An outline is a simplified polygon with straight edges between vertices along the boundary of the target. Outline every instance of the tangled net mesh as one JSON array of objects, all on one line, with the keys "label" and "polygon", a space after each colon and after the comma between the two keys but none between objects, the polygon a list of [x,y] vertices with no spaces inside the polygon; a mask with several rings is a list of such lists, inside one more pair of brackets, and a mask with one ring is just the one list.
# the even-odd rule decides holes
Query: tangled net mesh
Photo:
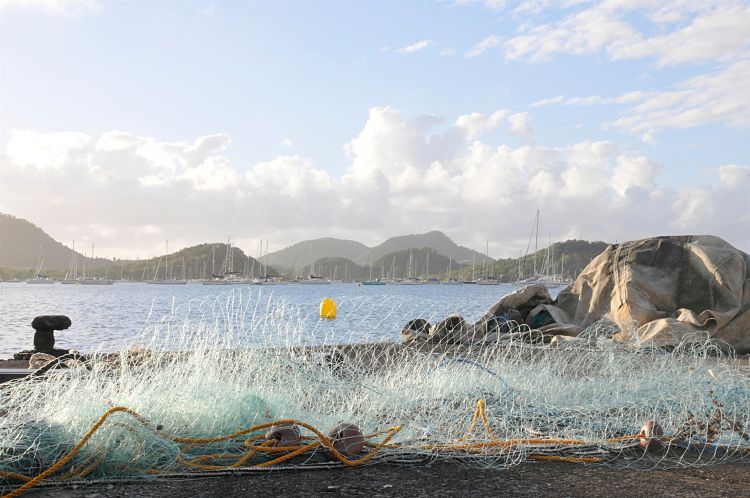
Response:
[{"label": "tangled net mesh", "polygon": [[[0,478],[7,484],[33,485],[35,476],[53,480],[142,476],[273,465],[311,465],[321,462],[356,465],[386,460],[405,461],[455,460],[468,464],[504,468],[529,459],[552,459],[660,469],[719,463],[750,451],[750,386],[747,366],[712,342],[684,344],[670,351],[619,345],[612,342],[613,325],[602,320],[582,333],[584,347],[548,348],[512,340],[478,347],[449,346],[409,347],[393,342],[368,340],[368,332],[403,325],[421,307],[422,317],[431,321],[446,316],[445,304],[424,300],[394,303],[385,298],[362,298],[339,302],[339,321],[325,321],[283,301],[245,292],[233,293],[176,307],[170,315],[150,322],[137,342],[116,355],[95,351],[84,364],[0,386]],[[336,454],[324,433],[340,421],[355,423],[368,437],[359,455]],[[275,446],[263,437],[269,426],[280,421],[300,426],[304,448]],[[664,430],[652,440],[639,437],[643,423],[651,420]]]}]

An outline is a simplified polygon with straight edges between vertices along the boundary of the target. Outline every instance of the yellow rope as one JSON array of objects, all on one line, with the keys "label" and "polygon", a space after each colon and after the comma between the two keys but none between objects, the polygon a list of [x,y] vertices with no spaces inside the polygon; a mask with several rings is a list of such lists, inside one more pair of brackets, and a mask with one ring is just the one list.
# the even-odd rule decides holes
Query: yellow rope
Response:
[{"label": "yellow rope", "polygon": [[0,471],[0,477],[3,477],[12,479],[17,480],[23,482],[28,482],[33,479],[32,478],[19,473],[6,471]]}]

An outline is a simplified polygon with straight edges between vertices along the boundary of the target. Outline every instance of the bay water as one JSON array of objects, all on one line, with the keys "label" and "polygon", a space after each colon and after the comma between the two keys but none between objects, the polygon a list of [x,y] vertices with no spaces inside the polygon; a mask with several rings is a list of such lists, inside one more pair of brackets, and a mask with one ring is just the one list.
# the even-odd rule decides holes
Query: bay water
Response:
[{"label": "bay water", "polygon": [[[31,285],[24,282],[0,282],[0,358],[9,358],[15,352],[33,348],[33,330],[29,324],[36,315],[62,314],[71,317],[72,325],[68,330],[56,332],[56,347],[81,351],[116,351],[157,334],[167,323],[179,328],[183,337],[208,325],[226,329],[242,327],[248,344],[286,343],[292,335],[295,342],[308,344],[341,343],[400,340],[399,332],[410,318],[424,318],[432,322],[456,313],[471,321],[476,320],[501,297],[517,287],[511,284],[489,285],[407,285],[361,286],[351,283],[334,283],[327,285],[301,285],[297,284],[252,286],[243,285],[211,286],[192,283],[185,285],[152,285],[128,282],[105,286],[47,285]],[[335,320],[320,320],[319,304],[326,296],[337,302],[338,314]]]}]

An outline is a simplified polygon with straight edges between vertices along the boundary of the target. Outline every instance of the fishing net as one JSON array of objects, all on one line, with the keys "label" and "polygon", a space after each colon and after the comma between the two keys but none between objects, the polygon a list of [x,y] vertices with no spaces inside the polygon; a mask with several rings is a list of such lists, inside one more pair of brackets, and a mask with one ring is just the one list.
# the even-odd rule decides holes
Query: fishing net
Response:
[{"label": "fishing net", "polygon": [[[7,484],[30,486],[44,479],[114,478],[283,465],[359,465],[383,461],[427,461],[445,459],[501,469],[531,459],[663,468],[713,464],[745,455],[750,448],[750,389],[747,360],[738,360],[714,342],[684,344],[672,350],[616,345],[610,338],[615,329],[604,320],[587,329],[575,346],[552,348],[511,340],[482,346],[428,345],[413,347],[386,341],[368,342],[368,331],[401,326],[416,315],[431,321],[450,312],[445,303],[391,301],[387,298],[366,297],[341,301],[337,320],[324,320],[284,301],[246,292],[188,303],[159,320],[151,320],[140,338],[119,354],[93,353],[86,362],[73,362],[70,368],[0,386],[0,474]],[[340,422],[356,424],[366,436],[361,450],[347,453],[327,431]],[[280,426],[300,431],[298,439],[284,441],[267,434]]]}]

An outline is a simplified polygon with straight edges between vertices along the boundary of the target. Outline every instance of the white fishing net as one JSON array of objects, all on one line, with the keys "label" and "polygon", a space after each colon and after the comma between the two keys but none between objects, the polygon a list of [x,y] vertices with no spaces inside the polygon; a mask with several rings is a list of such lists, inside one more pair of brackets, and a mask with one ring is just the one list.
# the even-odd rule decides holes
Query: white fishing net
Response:
[{"label": "white fishing net", "polygon": [[[271,465],[310,465],[324,461],[339,464],[364,464],[383,460],[451,459],[482,466],[506,467],[530,459],[552,459],[625,466],[668,468],[716,463],[746,454],[750,447],[750,387],[747,360],[738,360],[713,343],[687,344],[670,351],[617,345],[609,339],[614,329],[605,321],[586,330],[575,346],[554,348],[512,340],[480,346],[423,345],[417,348],[387,341],[369,342],[370,332],[402,326],[415,316],[434,321],[454,311],[445,302],[364,297],[339,302],[339,319],[324,321],[311,312],[276,299],[240,291],[175,308],[170,315],[150,322],[137,342],[118,355],[95,353],[87,362],[0,386],[0,479],[19,485],[41,474],[44,479],[109,478]],[[333,455],[321,434],[341,421],[357,424],[367,437],[367,445],[355,455]],[[303,448],[279,447],[263,438],[269,426],[281,420],[299,425]],[[654,421],[653,440],[638,436],[646,421]]]}]

